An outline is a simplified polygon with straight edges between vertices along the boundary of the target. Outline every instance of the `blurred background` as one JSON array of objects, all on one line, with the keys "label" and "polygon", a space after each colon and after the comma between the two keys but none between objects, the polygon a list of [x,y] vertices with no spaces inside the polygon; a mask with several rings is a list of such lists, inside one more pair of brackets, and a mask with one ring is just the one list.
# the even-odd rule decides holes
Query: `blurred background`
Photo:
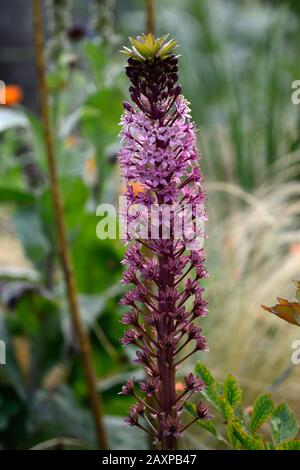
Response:
[{"label": "blurred background", "polygon": [[[291,297],[294,289],[291,281],[300,278],[300,106],[291,103],[292,82],[300,79],[300,1],[182,0],[155,1],[155,29],[157,34],[170,33],[180,44],[181,77],[184,93],[192,104],[193,117],[197,124],[207,196],[208,217],[206,249],[209,277],[205,285],[210,314],[202,323],[211,349],[200,358],[220,380],[230,372],[238,378],[244,390],[245,407],[261,392],[271,390],[276,400],[286,400],[300,420],[300,367],[291,365],[292,341],[300,338],[300,329],[275,318],[261,309],[260,304],[272,305],[277,297]],[[2,0],[0,22],[0,79],[6,83],[6,105],[0,106],[0,339],[6,341],[6,364],[0,366],[0,448],[46,448],[50,438],[63,447],[93,448],[95,439],[78,348],[71,324],[61,271],[57,259],[57,244],[39,110],[30,0]],[[145,0],[47,0],[43,3],[51,113],[69,238],[74,260],[82,318],[91,338],[99,390],[102,394],[111,448],[142,449],[149,445],[144,436],[132,429],[125,431],[121,422],[132,399],[118,395],[122,383],[133,374],[138,381],[143,372],[132,364],[133,350],[121,348],[119,342],[123,329],[119,322],[123,309],[118,303],[122,290],[120,283],[123,248],[119,240],[100,241],[96,236],[97,219],[95,212],[98,203],[114,203],[122,192],[117,162],[119,124],[123,99],[128,97],[124,60],[118,50],[133,36],[146,31]],[[183,448],[216,447],[198,427],[188,430]],[[193,369],[193,361],[185,369]]]}]

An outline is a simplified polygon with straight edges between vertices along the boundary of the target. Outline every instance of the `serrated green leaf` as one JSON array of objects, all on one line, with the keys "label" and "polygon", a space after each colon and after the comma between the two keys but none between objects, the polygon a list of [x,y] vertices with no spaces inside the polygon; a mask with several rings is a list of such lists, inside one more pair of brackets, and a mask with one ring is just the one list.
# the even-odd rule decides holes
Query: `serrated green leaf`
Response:
[{"label": "serrated green leaf", "polygon": [[287,440],[289,441],[284,441],[279,444],[276,449],[277,450],[300,450],[300,440]]},{"label": "serrated green leaf", "polygon": [[299,427],[298,426],[295,418],[292,412],[289,408],[285,403],[282,403],[277,406],[273,412],[271,420],[272,432],[272,436],[275,444],[277,445],[281,442],[289,439],[293,439],[297,435]]},{"label": "serrated green leaf", "polygon": [[214,384],[215,384],[216,381],[210,372],[203,363],[198,362],[195,367],[195,374],[199,376],[206,386],[208,387]]},{"label": "serrated green leaf", "polygon": [[217,382],[216,385],[216,391],[217,395],[221,396],[225,395],[224,394],[223,384],[221,382]]},{"label": "serrated green leaf", "polygon": [[231,422],[227,424],[226,432],[228,440],[233,449],[238,449],[240,446],[240,442],[237,437],[234,431],[234,428],[232,422]]},{"label": "serrated green leaf", "polygon": [[201,363],[197,363],[195,369],[195,374],[199,376],[204,383],[205,387],[202,393],[206,400],[216,408],[220,411],[218,399],[217,385],[218,385],[216,381],[210,372],[206,367],[205,365]]},{"label": "serrated green leaf", "polygon": [[254,434],[259,427],[270,417],[274,409],[274,405],[269,394],[264,394],[257,398],[254,404],[252,413],[249,425],[250,434]]},{"label": "serrated green leaf", "polygon": [[219,405],[219,409],[225,422],[229,422],[234,416],[234,410],[228,401],[225,397],[220,397],[218,400]]},{"label": "serrated green leaf", "polygon": [[242,392],[240,387],[238,383],[234,377],[230,374],[229,374],[224,382],[223,391],[224,389],[224,395],[227,400],[232,407],[235,408],[240,404],[242,396]]},{"label": "serrated green leaf", "polygon": [[239,442],[243,449],[248,450],[264,450],[264,445],[261,436],[254,437],[248,434],[243,428],[240,422],[236,420],[232,420],[228,425],[227,430],[228,434],[232,443],[233,440],[235,444],[235,448],[237,448],[236,441]]},{"label": "serrated green leaf", "polygon": [[204,389],[201,393],[206,400],[218,410],[221,411],[220,409],[219,398],[216,392],[215,385],[211,385],[213,386],[205,387]]},{"label": "serrated green leaf", "polygon": [[217,431],[217,430],[213,424],[212,424],[210,420],[197,420],[197,425],[204,429],[215,436],[217,438],[219,438],[219,434]]}]

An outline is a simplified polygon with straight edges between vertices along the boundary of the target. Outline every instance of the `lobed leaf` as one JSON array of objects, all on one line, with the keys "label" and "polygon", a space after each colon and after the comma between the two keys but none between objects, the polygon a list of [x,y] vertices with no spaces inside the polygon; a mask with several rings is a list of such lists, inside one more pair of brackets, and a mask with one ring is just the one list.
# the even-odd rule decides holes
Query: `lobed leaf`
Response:
[{"label": "lobed leaf", "polygon": [[216,381],[210,372],[203,363],[198,362],[196,365],[195,370],[195,374],[199,376],[205,385],[205,387],[202,393],[205,398],[214,406],[218,409],[220,409],[219,404],[219,399],[217,391],[217,385],[218,385]]},{"label": "lobed leaf", "polygon": [[195,367],[195,372],[201,379],[207,387],[211,386],[211,385],[215,384],[216,381],[210,372],[203,363],[198,362]]},{"label": "lobed leaf", "polygon": [[237,448],[237,442],[241,445],[243,449],[248,450],[264,450],[264,445],[261,437],[254,437],[248,434],[243,428],[241,423],[237,420],[233,420],[228,424],[227,431],[230,441],[234,444],[234,448]]},{"label": "lobed leaf", "polygon": [[254,404],[252,413],[249,425],[249,430],[253,435],[256,431],[272,414],[274,407],[270,394],[264,394],[257,398]]},{"label": "lobed leaf", "polygon": [[299,428],[293,413],[285,403],[282,403],[277,406],[273,412],[271,422],[273,442],[277,445],[283,441],[294,438],[297,434]]},{"label": "lobed leaf", "polygon": [[279,444],[276,449],[277,450],[300,450],[300,440],[287,440],[289,441],[284,441]]},{"label": "lobed leaf", "polygon": [[224,389],[224,395],[230,405],[234,408],[235,408],[240,404],[242,396],[242,392],[240,387],[238,383],[234,377],[230,374],[229,374],[224,382],[223,391]]},{"label": "lobed leaf", "polygon": [[219,398],[218,399],[219,409],[221,413],[223,418],[226,423],[232,420],[234,416],[234,410],[228,401],[225,397],[221,397]]}]

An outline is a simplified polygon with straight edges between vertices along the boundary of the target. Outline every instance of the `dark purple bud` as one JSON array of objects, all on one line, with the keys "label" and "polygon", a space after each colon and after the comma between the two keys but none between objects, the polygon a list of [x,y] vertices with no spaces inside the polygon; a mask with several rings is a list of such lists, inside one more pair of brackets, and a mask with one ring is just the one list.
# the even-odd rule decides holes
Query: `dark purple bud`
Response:
[{"label": "dark purple bud", "polygon": [[121,338],[121,344],[124,346],[131,344],[135,344],[138,338],[139,339],[141,337],[141,333],[139,333],[136,329],[132,328],[125,332],[123,338]]},{"label": "dark purple bud", "polygon": [[188,279],[185,284],[185,289],[187,293],[187,294],[191,295],[197,293],[201,288],[198,281],[190,279]]},{"label": "dark purple bud", "polygon": [[201,298],[194,302],[193,314],[194,318],[200,317],[199,318],[207,317],[208,311],[206,307],[208,304],[209,303]]},{"label": "dark purple bud", "polygon": [[184,327],[184,330],[188,336],[189,339],[192,340],[200,338],[202,338],[201,331],[203,330],[195,325],[196,324],[190,323]]},{"label": "dark purple bud", "polygon": [[140,383],[140,389],[149,397],[151,397],[158,391],[160,382],[158,378],[156,377],[148,377],[146,381]]},{"label": "dark purple bud", "polygon": [[182,87],[179,85],[175,88],[174,93],[174,97],[179,97],[177,96],[181,95],[182,91]]},{"label": "dark purple bud", "polygon": [[138,314],[133,310],[129,311],[131,312],[126,313],[123,317],[121,321],[122,324],[133,325],[137,325],[138,323]]},{"label": "dark purple bud", "polygon": [[173,437],[177,439],[181,437],[180,428],[181,430],[181,421],[179,417],[178,416],[174,417],[173,417],[169,415],[163,427],[164,429],[164,434],[163,432],[164,437]]},{"label": "dark purple bud", "polygon": [[170,79],[169,78],[166,82],[166,85],[165,86],[169,89],[167,90],[171,90],[172,86],[173,88],[174,82]]},{"label": "dark purple bud", "polygon": [[145,316],[145,320],[149,326],[157,327],[159,323],[159,315],[155,312],[150,315]]},{"label": "dark purple bud", "polygon": [[173,56],[170,56],[169,63],[171,65],[177,65],[178,63],[178,59],[175,55],[171,55]]},{"label": "dark purple bud", "polygon": [[133,112],[134,111],[132,106],[129,102],[125,101],[124,100],[123,105],[124,109],[130,112]]},{"label": "dark purple bud", "polygon": [[130,409],[128,417],[126,417],[124,421],[126,425],[132,426],[136,426],[138,424],[138,420],[139,416],[143,416],[145,411],[145,409],[143,405],[139,403],[131,406]]},{"label": "dark purple bud", "polygon": [[122,386],[121,390],[122,391],[118,393],[120,394],[125,395],[132,395],[134,391],[134,380],[132,379],[128,379],[126,383]]},{"label": "dark purple bud", "polygon": [[195,377],[191,372],[190,374],[184,377],[184,378],[186,385],[185,389],[188,391],[197,392],[199,392],[203,390],[204,386],[204,384],[199,377]]},{"label": "dark purple bud", "polygon": [[208,406],[206,405],[201,401],[200,401],[197,406],[196,409],[196,414],[198,419],[204,419],[208,420],[213,418],[213,415],[210,414]]},{"label": "dark purple bud", "polygon": [[67,33],[68,37],[70,40],[71,41],[77,42],[84,38],[86,35],[86,30],[84,26],[85,25],[81,25],[77,24],[79,25],[74,25],[70,27]]},{"label": "dark purple bud", "polygon": [[186,311],[185,307],[181,307],[181,308],[175,310],[174,315],[173,313],[175,320],[176,320],[181,323],[182,322],[186,322],[190,315],[191,314],[187,311]]},{"label": "dark purple bud", "polygon": [[142,351],[136,351],[137,360],[136,358],[134,361],[135,363],[139,364],[143,364],[147,366],[150,364],[151,364],[151,355],[149,351],[144,348]]},{"label": "dark purple bud", "polygon": [[123,285],[132,284],[137,284],[138,280],[137,281],[136,274],[134,268],[129,267],[127,271],[124,272],[122,281],[121,281]]},{"label": "dark purple bud", "polygon": [[173,334],[167,335],[165,334],[161,340],[159,342],[159,346],[163,348],[164,349],[173,349],[175,352],[175,348],[178,343],[178,337]]},{"label": "dark purple bud", "polygon": [[163,293],[162,294],[162,298],[167,302],[171,303],[176,301],[178,296],[178,293],[176,289],[175,288],[167,287]]},{"label": "dark purple bud", "polygon": [[207,348],[206,341],[205,337],[201,336],[196,339],[196,349],[201,351],[205,351],[209,350]]}]

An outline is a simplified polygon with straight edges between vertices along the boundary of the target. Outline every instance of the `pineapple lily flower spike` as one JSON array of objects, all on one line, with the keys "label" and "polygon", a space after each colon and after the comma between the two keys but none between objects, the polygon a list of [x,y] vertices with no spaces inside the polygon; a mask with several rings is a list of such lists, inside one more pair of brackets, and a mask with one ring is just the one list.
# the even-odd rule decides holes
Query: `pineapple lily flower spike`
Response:
[{"label": "pineapple lily flower spike", "polygon": [[[156,236],[144,232],[143,236],[134,236],[130,233],[123,234],[128,248],[123,262],[127,267],[123,277],[123,283],[133,285],[132,290],[126,293],[120,303],[129,309],[121,321],[129,327],[121,340],[123,346],[132,345],[137,349],[135,362],[144,366],[146,379],[139,384],[140,392],[136,391],[137,386],[131,378],[122,388],[121,394],[134,396],[137,401],[130,409],[126,424],[139,427],[152,436],[155,446],[162,449],[176,449],[180,436],[194,421],[183,424],[182,418],[185,402],[195,393],[203,390],[204,383],[190,372],[185,376],[181,391],[177,393],[176,375],[184,361],[194,353],[207,350],[206,341],[197,322],[199,318],[206,316],[207,312],[201,281],[207,277],[203,248],[192,242],[199,236],[203,240],[204,203],[205,199],[202,184],[202,175],[199,165],[199,155],[196,147],[195,126],[191,120],[189,107],[181,92],[181,87],[178,83],[178,57],[173,53],[177,43],[166,36],[156,39],[150,33],[131,40],[132,48],[124,48],[123,52],[129,56],[126,71],[131,83],[129,90],[133,104],[125,101],[122,119],[121,146],[119,157],[122,176],[126,184],[126,202],[125,215],[129,221],[134,221],[133,209],[139,206],[139,213],[146,221],[153,208],[161,209],[156,228]],[[187,207],[191,208],[193,232],[192,237],[175,238],[175,225]],[[208,408],[200,401],[196,407],[198,419],[211,419]],[[169,236],[165,237],[165,211],[169,211],[170,217]]]}]

